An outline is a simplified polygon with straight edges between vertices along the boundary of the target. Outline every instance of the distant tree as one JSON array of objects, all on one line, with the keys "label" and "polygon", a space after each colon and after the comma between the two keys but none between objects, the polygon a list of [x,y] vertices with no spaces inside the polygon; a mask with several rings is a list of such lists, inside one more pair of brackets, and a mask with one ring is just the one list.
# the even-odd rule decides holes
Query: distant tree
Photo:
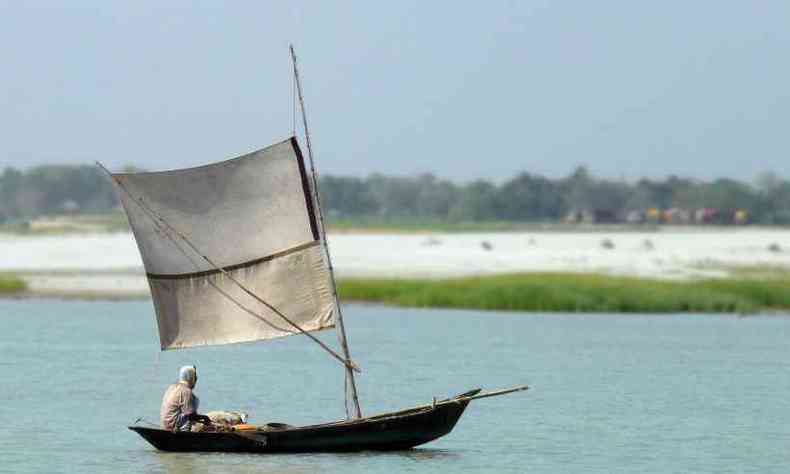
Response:
[{"label": "distant tree", "polygon": [[326,208],[341,215],[349,216],[360,215],[368,215],[375,214],[377,210],[377,205],[366,184],[363,179],[351,177],[342,177],[324,176],[320,179],[319,188],[322,194],[322,205]]},{"label": "distant tree", "polygon": [[578,166],[571,174],[560,183],[562,188],[565,202],[565,207],[572,210],[581,210],[589,208],[592,199],[594,182],[586,166]]},{"label": "distant tree", "polygon": [[616,213],[625,210],[625,205],[632,192],[631,188],[625,183],[605,180],[596,180],[585,166],[579,166],[568,177],[561,181],[560,185],[564,196],[564,208],[568,210],[602,210],[611,211]]},{"label": "distant tree", "polygon": [[652,183],[646,180],[641,180],[632,187],[624,204],[624,210],[647,210],[647,209],[659,207],[658,200],[654,194],[653,189],[651,185]]},{"label": "distant tree", "polygon": [[774,172],[764,172],[759,174],[756,180],[755,184],[758,191],[764,193],[769,193],[779,188],[783,185],[783,180]]},{"label": "distant tree", "polygon": [[450,210],[457,197],[457,188],[450,182],[437,179],[433,174],[422,174],[416,178],[419,190],[416,206],[417,215],[424,217],[431,217],[443,220],[449,218]]},{"label": "distant tree", "polygon": [[626,183],[602,180],[595,183],[590,193],[590,208],[611,211],[616,214],[625,211],[625,205],[628,199],[631,194],[631,190]]},{"label": "distant tree", "polygon": [[24,175],[19,171],[13,168],[7,167],[0,176],[0,211],[6,218],[19,217],[20,213],[17,204],[18,195],[23,188],[23,184]]},{"label": "distant tree", "polygon": [[460,193],[460,197],[453,206],[450,211],[450,219],[454,221],[482,221],[495,219],[496,214],[497,192],[497,188],[490,182],[483,180],[477,180],[467,185],[462,187]]},{"label": "distant tree", "polygon": [[738,182],[731,179],[719,179],[702,187],[703,200],[706,206],[726,210],[732,210],[740,208],[753,208],[755,203],[756,194],[748,184]]},{"label": "distant tree", "polygon": [[[716,208],[731,214],[736,209],[746,210],[753,221],[769,224],[790,224],[790,182],[772,173],[765,173],[759,176],[754,185],[730,179],[723,179],[707,182],[672,176],[662,180],[642,179],[633,184],[597,178],[584,166],[580,166],[564,179],[551,179],[524,171],[499,185],[483,179],[464,184],[456,184],[429,174],[413,176],[389,176],[374,174],[365,178],[333,176],[321,176],[319,185],[325,209],[337,214],[350,217],[411,218],[458,221],[508,220],[515,221],[557,220],[571,210],[604,211],[611,215],[623,215],[624,211],[679,208],[690,210],[701,208]],[[8,167],[0,175],[0,219],[26,218],[42,214],[62,212],[64,208],[77,208],[84,212],[104,212],[118,205],[112,183],[99,168],[91,165],[70,166],[62,165],[37,166],[24,172]],[[141,171],[128,165],[124,171]]]},{"label": "distant tree", "polygon": [[521,221],[529,221],[553,219],[557,219],[561,217],[566,207],[561,188],[559,185],[544,177],[531,175],[527,173],[523,173],[504,183],[498,191],[496,200],[497,204],[495,211],[499,219]]},{"label": "distant tree", "polygon": [[773,173],[767,173],[760,176],[757,181],[758,193],[759,198],[758,203],[758,208],[753,211],[755,221],[766,224],[775,224],[786,225],[790,224],[790,181],[783,180]]}]

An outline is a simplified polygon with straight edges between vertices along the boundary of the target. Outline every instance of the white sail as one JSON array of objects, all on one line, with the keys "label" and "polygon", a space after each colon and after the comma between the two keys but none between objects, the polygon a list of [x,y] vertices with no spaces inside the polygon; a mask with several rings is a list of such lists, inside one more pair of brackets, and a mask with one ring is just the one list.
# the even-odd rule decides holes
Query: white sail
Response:
[{"label": "white sail", "polygon": [[[316,331],[334,326],[331,276],[322,252],[309,181],[297,142],[291,139],[235,159],[196,168],[150,173],[114,174],[120,198],[129,218],[147,273],[156,312],[162,350],[270,339],[294,334],[298,331],[260,301],[244,291],[231,277],[306,331]],[[173,232],[182,233],[192,245],[188,245]],[[214,265],[222,267],[231,279],[219,271]]]}]

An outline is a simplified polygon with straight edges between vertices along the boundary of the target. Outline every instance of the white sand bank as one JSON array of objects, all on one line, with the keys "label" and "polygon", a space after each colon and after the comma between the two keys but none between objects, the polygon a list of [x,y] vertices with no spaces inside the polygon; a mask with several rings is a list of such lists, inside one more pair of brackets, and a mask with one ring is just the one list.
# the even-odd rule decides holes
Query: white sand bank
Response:
[{"label": "white sand bank", "polygon": [[[528,233],[433,234],[336,234],[329,237],[333,259],[339,277],[424,277],[439,278],[482,274],[553,271],[564,272],[591,272],[657,278],[685,278],[726,276],[728,267],[762,265],[790,268],[790,230],[747,228],[721,230],[668,228],[658,232],[568,233],[564,232]],[[128,296],[145,296],[148,292],[137,247],[130,233],[30,237],[0,235],[0,270],[21,274],[29,283],[33,291],[40,294],[81,294]],[[606,240],[612,243],[611,249],[601,245]]]}]

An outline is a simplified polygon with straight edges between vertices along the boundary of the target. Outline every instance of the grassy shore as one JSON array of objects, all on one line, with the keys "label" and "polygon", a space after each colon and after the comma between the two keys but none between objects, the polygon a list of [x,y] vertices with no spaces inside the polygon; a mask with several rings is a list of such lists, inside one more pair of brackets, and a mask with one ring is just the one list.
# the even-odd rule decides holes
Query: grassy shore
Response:
[{"label": "grassy shore", "polygon": [[669,313],[696,312],[703,313],[747,313],[790,310],[790,278],[775,278],[765,279],[743,278],[694,281],[668,281],[586,274],[534,273],[443,280],[361,279],[348,279],[340,282],[339,292],[345,300],[376,302],[401,306],[551,312]]},{"label": "grassy shore", "polygon": [[[417,307],[544,312],[633,313],[725,313],[790,312],[790,273],[783,271],[770,272],[765,269],[756,269],[754,273],[747,272],[731,278],[688,281],[672,281],[590,274],[566,273],[539,273],[500,275],[440,280],[418,279],[343,279],[339,281],[339,292],[345,301],[374,302],[400,306]],[[0,273],[0,296],[21,294],[53,296],[40,290],[29,292],[26,282],[15,275]],[[61,297],[121,299],[131,297],[147,297],[147,292],[129,293],[94,292],[82,290],[57,295]]]},{"label": "grassy shore", "polygon": [[24,292],[27,288],[26,283],[22,280],[16,277],[8,275],[0,275],[0,294],[11,294]]}]

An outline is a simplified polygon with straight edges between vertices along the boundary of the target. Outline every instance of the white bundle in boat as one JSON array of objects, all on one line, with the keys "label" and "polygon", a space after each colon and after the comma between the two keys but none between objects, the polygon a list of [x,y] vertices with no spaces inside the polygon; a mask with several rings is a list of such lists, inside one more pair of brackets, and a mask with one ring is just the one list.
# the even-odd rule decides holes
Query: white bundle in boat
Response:
[{"label": "white bundle in boat", "polygon": [[205,414],[212,420],[212,423],[221,425],[230,426],[245,424],[248,418],[248,414],[240,411],[212,411]]}]

